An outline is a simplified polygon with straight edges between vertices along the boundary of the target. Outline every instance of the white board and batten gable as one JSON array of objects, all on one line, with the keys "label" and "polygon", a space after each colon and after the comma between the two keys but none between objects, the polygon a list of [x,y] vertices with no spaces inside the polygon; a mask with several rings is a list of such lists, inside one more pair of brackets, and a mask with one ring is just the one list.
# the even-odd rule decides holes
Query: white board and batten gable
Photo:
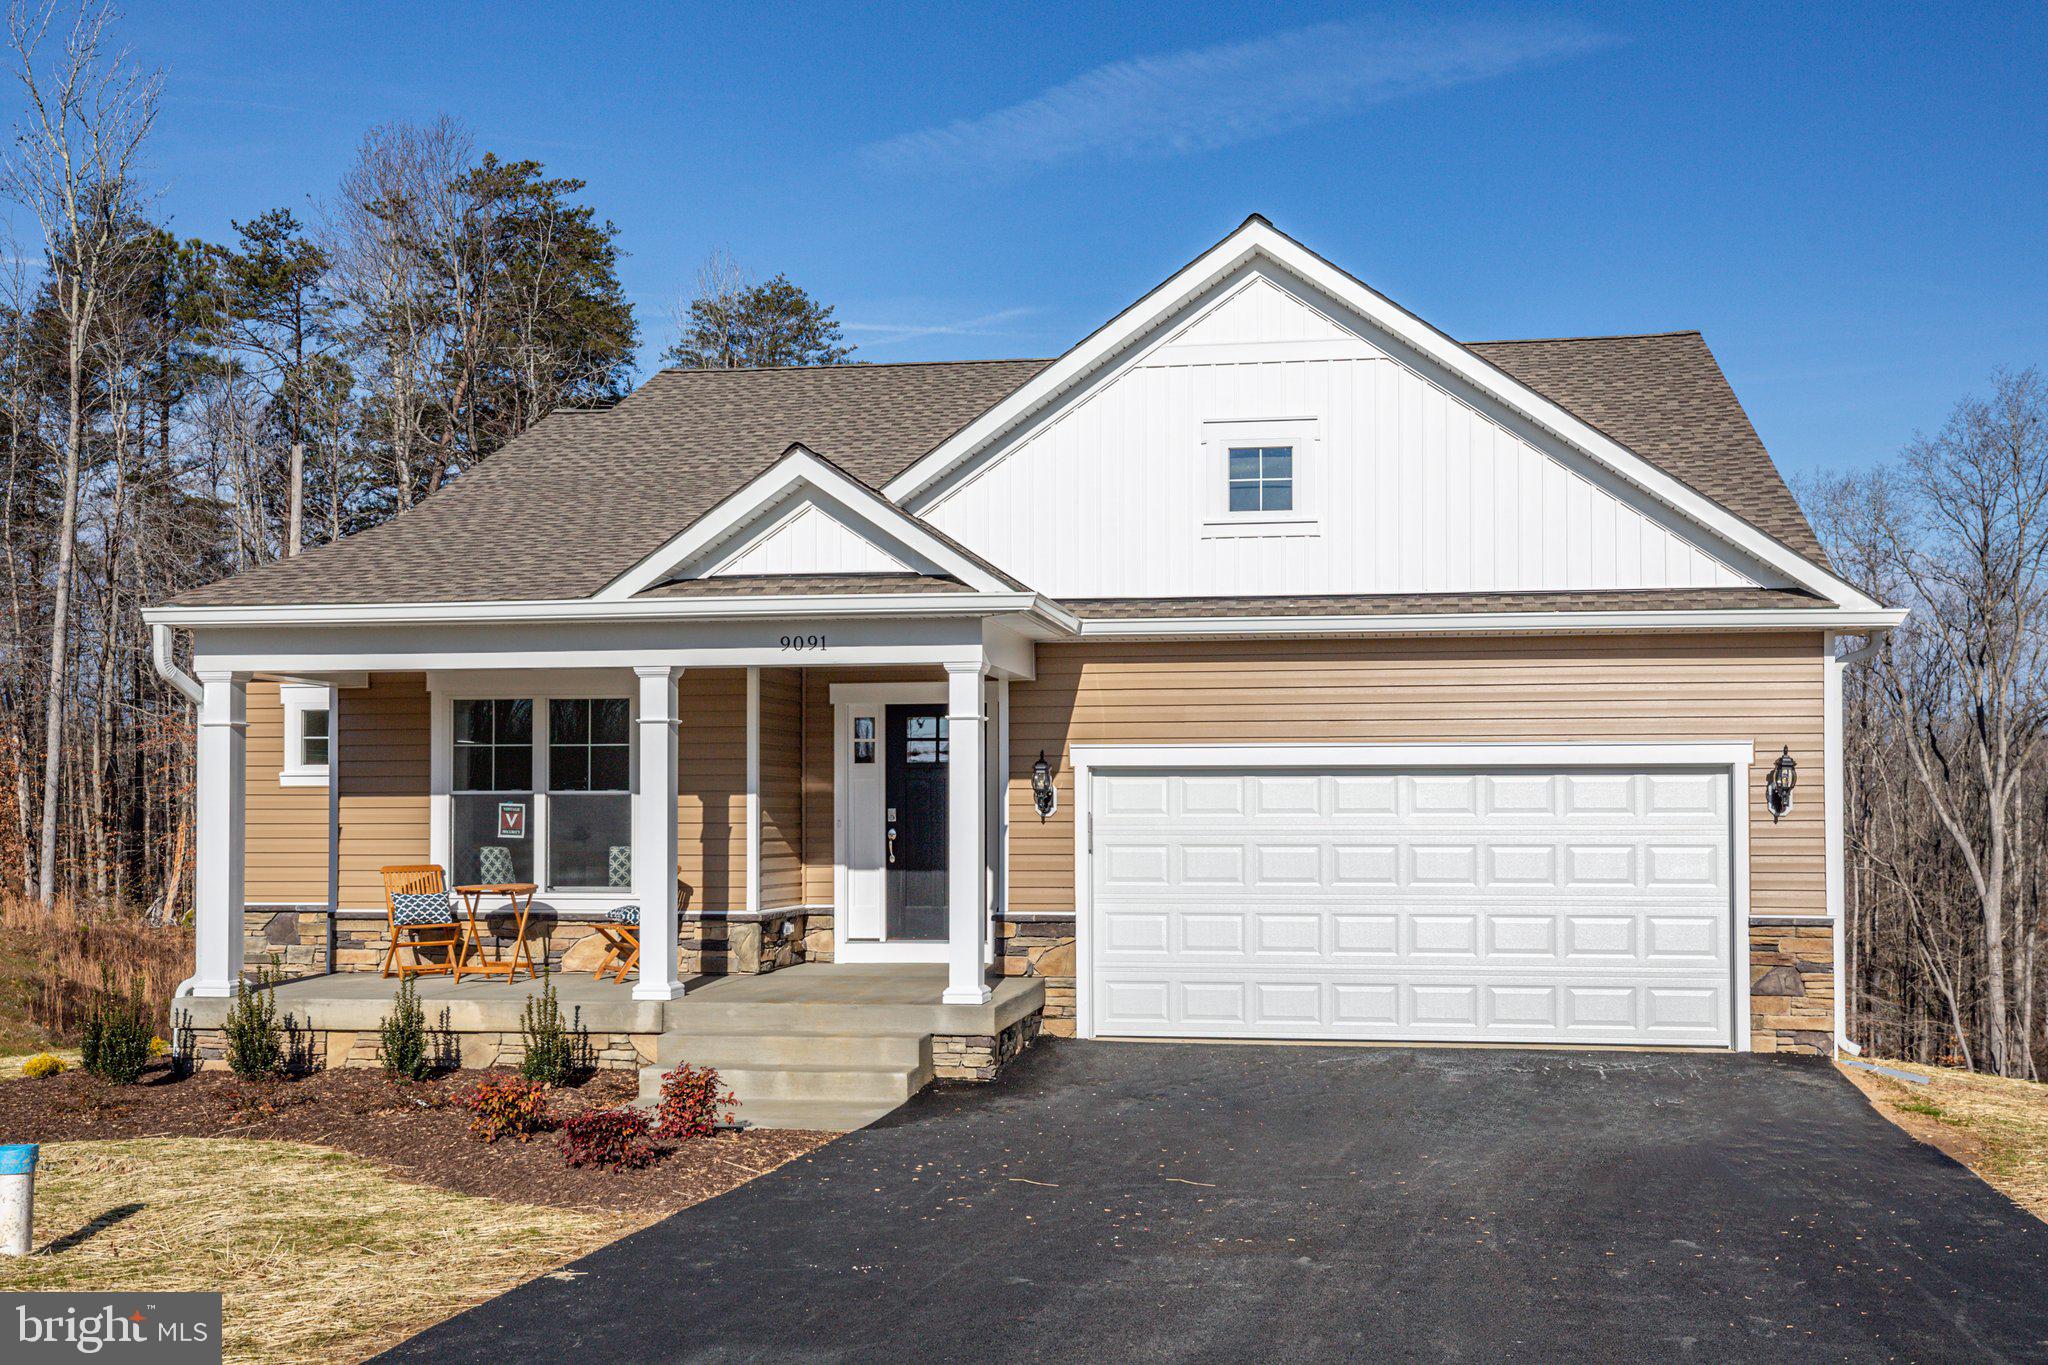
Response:
[{"label": "white board and batten gable", "polygon": [[870,524],[863,525],[850,518],[844,509],[829,504],[808,492],[787,498],[787,506],[772,509],[725,545],[713,549],[700,566],[685,567],[683,576],[710,578],[763,575],[904,574],[938,574],[938,567],[899,544],[892,544]]},{"label": "white board and batten gable", "polygon": [[[1255,218],[884,487],[885,493],[1008,573],[1055,599],[1340,595],[1804,587],[1847,607],[1878,609],[1869,598],[1484,361]],[[1280,510],[1232,511],[1232,482],[1274,456],[1289,481]]]},{"label": "white board and batten gable", "polygon": [[[1038,420],[988,450],[911,507],[932,523],[1053,598],[1430,593],[1732,587],[1783,582],[1749,557],[1719,544],[1606,469],[1537,430],[1518,430],[1392,343],[1338,322],[1333,305],[1272,269],[1254,264]],[[1232,514],[1226,503],[1230,451],[1288,451],[1286,513]]]}]

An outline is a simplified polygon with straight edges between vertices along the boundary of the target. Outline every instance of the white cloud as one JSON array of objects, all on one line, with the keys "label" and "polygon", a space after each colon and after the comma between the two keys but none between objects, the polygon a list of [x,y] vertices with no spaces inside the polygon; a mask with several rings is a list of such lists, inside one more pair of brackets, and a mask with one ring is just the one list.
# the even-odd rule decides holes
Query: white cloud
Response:
[{"label": "white cloud", "polygon": [[1004,324],[1038,313],[1041,309],[1026,306],[1010,308],[972,318],[950,322],[901,324],[897,323],[848,321],[843,324],[846,331],[856,336],[874,338],[861,343],[866,350],[933,336],[985,336],[1005,334]]},{"label": "white cloud", "polygon": [[1126,60],[1099,67],[1020,103],[983,115],[870,143],[859,151],[866,164],[889,171],[999,176],[1077,160],[1177,155],[1219,149],[1337,118],[1367,106],[1490,77],[1609,45],[1612,37],[1558,21],[1520,20],[1420,23],[1383,20],[1323,24],[1236,43]]}]

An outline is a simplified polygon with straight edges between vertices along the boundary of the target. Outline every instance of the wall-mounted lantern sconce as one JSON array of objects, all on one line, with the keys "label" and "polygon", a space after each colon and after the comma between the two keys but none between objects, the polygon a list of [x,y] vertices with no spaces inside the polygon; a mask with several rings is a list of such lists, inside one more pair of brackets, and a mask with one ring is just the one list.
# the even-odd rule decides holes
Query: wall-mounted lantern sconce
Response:
[{"label": "wall-mounted lantern sconce", "polygon": [[1781,756],[1775,761],[1767,779],[1766,788],[1766,801],[1775,823],[1791,810],[1793,803],[1793,792],[1796,785],[1796,762],[1789,753],[1789,746],[1784,746]]},{"label": "wall-mounted lantern sconce", "polygon": [[1031,771],[1032,788],[1035,806],[1043,824],[1057,809],[1057,792],[1052,780],[1052,772],[1045,753],[1042,749],[1040,754]]}]

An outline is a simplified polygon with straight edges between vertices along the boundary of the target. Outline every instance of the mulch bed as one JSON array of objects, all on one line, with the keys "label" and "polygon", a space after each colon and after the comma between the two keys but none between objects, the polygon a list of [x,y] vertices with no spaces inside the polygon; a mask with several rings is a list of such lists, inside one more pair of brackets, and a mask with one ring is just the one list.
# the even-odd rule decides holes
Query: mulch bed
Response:
[{"label": "mulch bed", "polygon": [[[0,1141],[43,1142],[178,1136],[291,1140],[328,1146],[376,1161],[404,1178],[469,1194],[555,1207],[627,1213],[666,1213],[714,1197],[826,1143],[834,1134],[775,1130],[724,1133],[676,1144],[658,1165],[638,1171],[572,1168],[565,1163],[554,1134],[486,1144],[472,1136],[458,1097],[488,1071],[457,1071],[420,1083],[394,1082],[377,1070],[336,1068],[289,1080],[247,1081],[224,1072],[204,1072],[180,1080],[160,1064],[133,1086],[115,1086],[76,1069],[53,1078],[0,1082]],[[580,1085],[554,1092],[555,1116],[627,1103],[636,1094],[636,1073],[602,1070]]]}]

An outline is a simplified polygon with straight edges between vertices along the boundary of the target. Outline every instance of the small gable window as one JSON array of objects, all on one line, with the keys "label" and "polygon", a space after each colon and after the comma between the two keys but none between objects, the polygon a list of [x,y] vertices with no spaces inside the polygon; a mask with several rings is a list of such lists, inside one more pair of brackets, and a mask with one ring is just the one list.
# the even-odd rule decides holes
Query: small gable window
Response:
[{"label": "small gable window", "polygon": [[1234,513],[1292,511],[1294,506],[1293,450],[1291,446],[1231,446],[1228,452],[1228,510]]},{"label": "small gable window", "polygon": [[1323,477],[1320,420],[1312,415],[1209,419],[1201,424],[1201,535],[1205,538],[1313,538],[1321,533],[1320,503]]}]

